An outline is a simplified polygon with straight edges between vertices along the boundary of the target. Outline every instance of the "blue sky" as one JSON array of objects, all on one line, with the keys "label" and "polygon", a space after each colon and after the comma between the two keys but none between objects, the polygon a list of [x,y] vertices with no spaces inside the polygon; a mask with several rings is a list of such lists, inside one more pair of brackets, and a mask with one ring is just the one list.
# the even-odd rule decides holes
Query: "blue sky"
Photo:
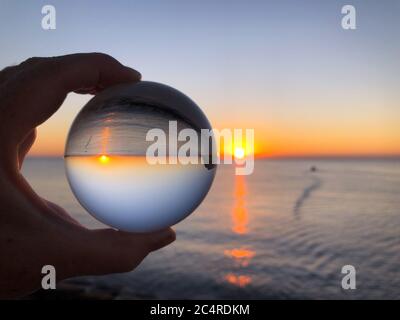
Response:
[{"label": "blue sky", "polygon": [[[371,139],[367,132],[372,132],[390,145],[400,141],[400,135],[394,119],[400,119],[399,101],[400,57],[400,1],[294,1],[46,1],[15,1],[0,1],[0,68],[17,63],[31,56],[51,56],[79,52],[101,51],[114,56],[123,63],[139,69],[145,79],[169,84],[191,96],[203,109],[215,125],[253,127],[272,149],[284,143],[317,146],[317,142],[310,140],[317,133],[338,139],[337,146],[355,131],[354,144],[361,138]],[[89,97],[72,96],[64,103],[68,106],[59,111],[49,123],[44,125],[44,132],[51,131],[63,123],[61,135],[65,133],[75,114]],[[41,28],[41,7],[46,4],[53,4],[57,11],[57,30],[45,31]],[[353,4],[357,11],[357,30],[343,30],[341,26],[341,7],[346,4]],[[297,135],[306,131],[303,139]],[[360,130],[365,130],[365,135],[359,134]]]}]

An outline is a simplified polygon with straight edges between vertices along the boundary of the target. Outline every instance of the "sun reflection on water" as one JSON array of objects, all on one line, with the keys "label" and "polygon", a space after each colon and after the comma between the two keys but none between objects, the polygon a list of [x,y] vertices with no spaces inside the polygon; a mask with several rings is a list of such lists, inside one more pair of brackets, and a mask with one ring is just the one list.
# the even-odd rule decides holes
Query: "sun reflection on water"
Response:
[{"label": "sun reflection on water", "polygon": [[248,234],[248,214],[245,201],[246,193],[246,187],[245,180],[244,176],[237,175],[235,178],[235,183],[234,196],[235,200],[232,215],[233,226],[232,227],[232,231],[237,234]]},{"label": "sun reflection on water", "polygon": [[[231,229],[233,233],[243,237],[249,233],[249,227],[248,229],[249,219],[248,212],[246,206],[246,196],[247,192],[245,178],[244,176],[235,175],[234,198],[234,204],[231,216],[232,222],[232,227]],[[233,272],[226,274],[224,278],[228,283],[242,288],[248,286],[252,281],[252,277],[249,275],[243,274],[243,268],[247,267],[256,254],[256,252],[250,248],[245,246],[241,246],[236,248],[224,250],[224,255],[230,258],[234,261],[237,272],[233,273]]]},{"label": "sun reflection on water", "polygon": [[232,273],[230,273],[225,276],[226,281],[230,283],[231,284],[241,287],[244,287],[251,283],[252,280],[250,276],[242,275],[236,275]]},{"label": "sun reflection on water", "polygon": [[101,144],[102,154],[107,154],[108,149],[108,145],[110,137],[110,131],[109,127],[105,127],[102,129],[101,138]]},{"label": "sun reflection on water", "polygon": [[224,255],[233,259],[239,266],[244,267],[248,266],[250,261],[255,255],[255,251],[245,248],[235,248],[237,249],[226,250],[224,251]]}]

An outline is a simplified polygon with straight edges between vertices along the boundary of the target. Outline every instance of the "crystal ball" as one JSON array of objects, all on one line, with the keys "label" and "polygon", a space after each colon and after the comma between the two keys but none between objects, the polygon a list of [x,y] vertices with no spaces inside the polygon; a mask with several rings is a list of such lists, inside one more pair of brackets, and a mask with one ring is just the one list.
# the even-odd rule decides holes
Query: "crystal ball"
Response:
[{"label": "crystal ball", "polygon": [[133,84],[121,84],[108,89],[98,94],[85,105],[73,122],[68,135],[65,151],[65,162],[67,178],[73,193],[83,207],[94,217],[105,224],[120,230],[131,232],[150,232],[174,225],[192,213],[204,199],[212,184],[217,169],[212,160],[215,155],[215,139],[210,133],[204,140],[204,133],[212,132],[210,123],[199,107],[188,97],[176,89],[159,83],[143,81]]}]

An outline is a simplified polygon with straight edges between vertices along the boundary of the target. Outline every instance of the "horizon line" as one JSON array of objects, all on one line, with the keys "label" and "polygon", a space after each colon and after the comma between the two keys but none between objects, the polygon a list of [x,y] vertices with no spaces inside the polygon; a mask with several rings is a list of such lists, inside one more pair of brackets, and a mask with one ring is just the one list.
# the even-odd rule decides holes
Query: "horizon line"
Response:
[{"label": "horizon line", "polygon": [[[269,159],[273,160],[274,159],[303,159],[307,160],[308,159],[400,159],[400,154],[330,154],[332,155],[325,154],[317,155],[319,154],[313,155],[306,155],[308,154],[300,155],[266,155],[262,154],[260,155],[255,155],[254,158],[259,159],[265,160]],[[46,154],[41,155],[35,154],[31,155],[27,154],[26,158],[64,158],[64,155]]]}]

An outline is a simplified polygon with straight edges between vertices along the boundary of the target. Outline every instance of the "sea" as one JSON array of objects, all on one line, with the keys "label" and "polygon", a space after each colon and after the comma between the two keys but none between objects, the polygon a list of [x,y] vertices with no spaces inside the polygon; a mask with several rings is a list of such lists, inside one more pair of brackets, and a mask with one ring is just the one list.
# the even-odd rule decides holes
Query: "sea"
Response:
[{"label": "sea", "polygon": [[[400,159],[357,159],[324,158],[320,159],[256,159],[254,173],[247,176],[237,176],[233,165],[219,165],[213,185],[204,201],[190,216],[173,227],[177,235],[177,240],[169,246],[150,254],[137,269],[129,273],[75,278],[80,284],[122,293],[126,296],[156,299],[400,299]],[[65,173],[64,159],[30,157],[24,161],[23,174],[38,194],[60,205],[85,226],[95,229],[105,227],[84,210],[71,192]],[[349,289],[349,281],[355,281]]]}]

